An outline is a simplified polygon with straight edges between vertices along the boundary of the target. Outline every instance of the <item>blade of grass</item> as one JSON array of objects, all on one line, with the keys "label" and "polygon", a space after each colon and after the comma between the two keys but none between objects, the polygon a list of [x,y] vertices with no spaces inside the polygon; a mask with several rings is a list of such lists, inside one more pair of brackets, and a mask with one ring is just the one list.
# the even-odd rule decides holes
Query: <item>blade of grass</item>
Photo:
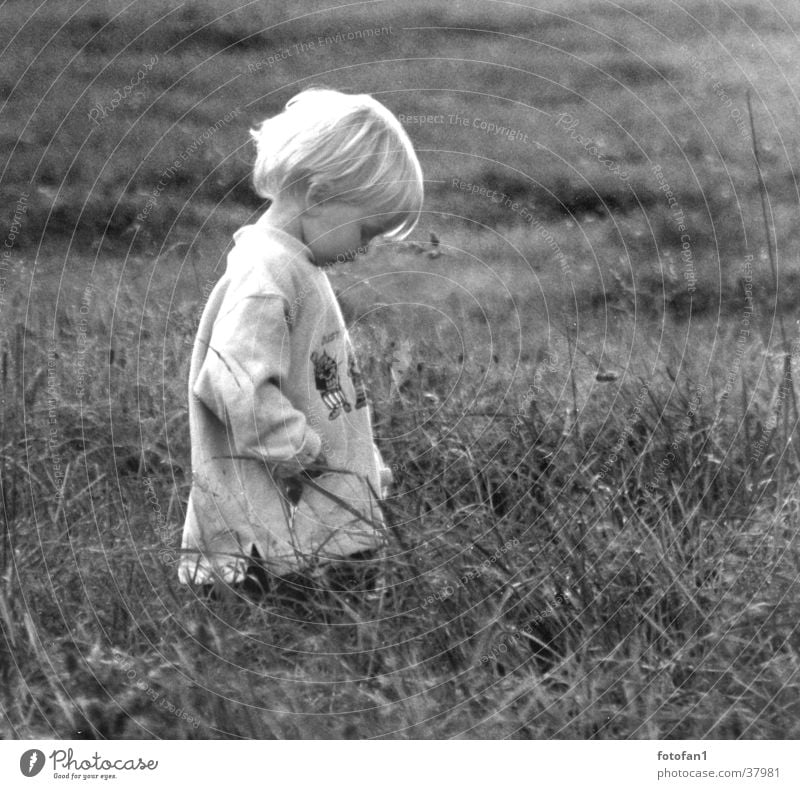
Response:
[{"label": "blade of grass", "polygon": [[[798,405],[793,380],[792,361],[791,352],[782,315],[779,309],[778,298],[778,275],[773,233],[769,223],[767,207],[767,193],[763,175],[751,101],[751,94],[749,89],[746,94],[751,133],[751,141],[756,168],[759,191],[769,259],[773,278],[774,300],[774,311],[777,316],[781,333],[782,348],[784,353],[784,374],[782,386],[789,389],[794,413],[795,425],[798,421]],[[789,441],[789,401],[784,397],[784,420],[787,433],[784,437],[787,445]],[[800,449],[795,447],[796,452],[800,454]]]}]

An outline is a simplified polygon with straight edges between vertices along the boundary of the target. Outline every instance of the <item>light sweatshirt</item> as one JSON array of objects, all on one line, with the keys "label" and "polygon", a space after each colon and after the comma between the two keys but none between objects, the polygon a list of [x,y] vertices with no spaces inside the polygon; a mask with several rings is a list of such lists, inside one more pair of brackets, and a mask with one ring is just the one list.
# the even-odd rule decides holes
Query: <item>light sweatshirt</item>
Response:
[{"label": "light sweatshirt", "polygon": [[[189,390],[192,483],[183,534],[179,578],[182,583],[204,583],[220,578],[229,582],[240,580],[254,551],[277,576],[381,545],[384,541],[382,516],[375,500],[390,477],[374,442],[367,394],[342,315],[326,273],[312,262],[311,252],[301,241],[284,232],[261,224],[244,226],[234,234],[235,246],[228,255],[226,271],[210,295],[201,318],[191,360]],[[336,472],[322,474],[304,485],[296,506],[288,495],[288,480],[320,458]]]}]

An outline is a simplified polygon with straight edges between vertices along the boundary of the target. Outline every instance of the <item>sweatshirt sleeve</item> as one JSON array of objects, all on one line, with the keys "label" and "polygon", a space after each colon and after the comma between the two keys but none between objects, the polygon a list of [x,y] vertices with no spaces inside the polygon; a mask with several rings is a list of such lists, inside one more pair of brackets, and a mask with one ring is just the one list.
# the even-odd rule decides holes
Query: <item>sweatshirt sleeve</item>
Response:
[{"label": "sweatshirt sleeve", "polygon": [[192,391],[227,427],[232,437],[233,454],[260,458],[280,466],[274,470],[279,477],[296,474],[314,461],[321,451],[321,438],[307,423],[305,414],[296,408],[284,394],[289,373],[290,353],[290,335],[286,320],[283,296],[275,295],[244,297],[216,319],[205,356]]}]

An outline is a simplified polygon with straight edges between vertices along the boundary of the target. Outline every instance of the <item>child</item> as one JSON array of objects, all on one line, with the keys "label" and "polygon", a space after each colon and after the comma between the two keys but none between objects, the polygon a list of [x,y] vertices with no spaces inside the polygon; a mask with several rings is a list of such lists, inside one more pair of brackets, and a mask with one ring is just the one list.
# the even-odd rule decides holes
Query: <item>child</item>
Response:
[{"label": "child", "polygon": [[273,201],[261,219],[236,231],[224,274],[210,295],[199,325],[191,361],[189,401],[193,480],[184,528],[179,576],[182,583],[205,585],[220,580],[233,585],[281,576],[289,578],[348,557],[364,559],[383,546],[382,518],[374,496],[384,496],[391,477],[374,443],[367,396],[351,342],[324,267],[356,258],[375,236],[404,237],[417,223],[423,200],[422,170],[401,123],[382,105],[367,95],[346,95],[332,90],[310,89],[292,98],[282,113],[263,122],[252,134],[258,146],[253,181],[258,194]]}]

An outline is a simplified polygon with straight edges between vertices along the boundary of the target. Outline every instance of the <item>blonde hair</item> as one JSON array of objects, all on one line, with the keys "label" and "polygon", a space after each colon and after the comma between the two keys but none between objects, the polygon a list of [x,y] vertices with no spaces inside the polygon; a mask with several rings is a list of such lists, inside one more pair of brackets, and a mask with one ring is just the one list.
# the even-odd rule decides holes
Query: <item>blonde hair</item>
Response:
[{"label": "blonde hair", "polygon": [[383,235],[402,238],[410,232],[418,220],[423,202],[423,178],[421,168],[411,142],[397,118],[383,105],[367,94],[351,95],[328,89],[312,88],[299,93],[288,102],[283,112],[262,122],[250,132],[258,147],[253,177],[255,191],[263,198],[272,198],[281,193],[296,193],[311,186],[323,187],[331,198],[376,209],[374,215],[389,214]]}]

